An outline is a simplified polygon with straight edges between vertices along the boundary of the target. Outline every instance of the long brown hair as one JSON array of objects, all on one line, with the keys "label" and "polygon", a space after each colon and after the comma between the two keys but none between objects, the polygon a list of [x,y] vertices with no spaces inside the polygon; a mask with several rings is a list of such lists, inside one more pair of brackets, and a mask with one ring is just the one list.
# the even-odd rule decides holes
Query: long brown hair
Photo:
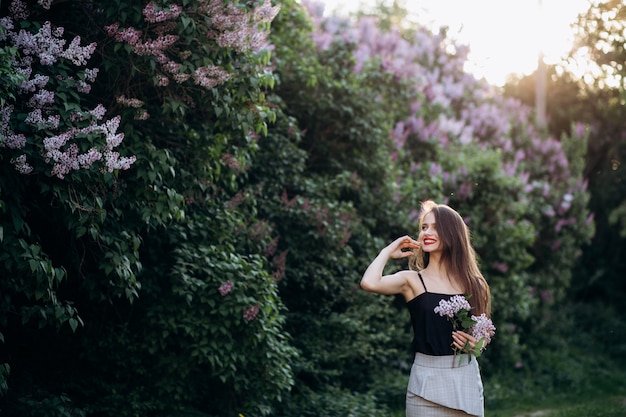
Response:
[{"label": "long brown hair", "polygon": [[[472,314],[477,315],[484,313],[489,317],[491,312],[491,299],[489,286],[479,268],[475,251],[471,243],[470,231],[460,215],[448,205],[438,204],[430,200],[423,202],[419,223],[419,230],[421,230],[423,220],[425,215],[432,212],[435,218],[436,226],[442,248],[441,261],[447,273],[461,285],[465,294],[470,296],[469,302],[472,307]],[[428,266],[430,254],[419,249],[414,250],[414,254],[409,261],[410,268],[414,270],[421,270]]]}]

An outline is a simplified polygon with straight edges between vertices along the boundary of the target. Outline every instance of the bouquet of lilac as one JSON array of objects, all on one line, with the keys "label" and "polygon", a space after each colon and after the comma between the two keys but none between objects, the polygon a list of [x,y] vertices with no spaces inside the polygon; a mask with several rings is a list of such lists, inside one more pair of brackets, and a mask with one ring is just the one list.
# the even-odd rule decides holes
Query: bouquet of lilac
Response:
[{"label": "bouquet of lilac", "polygon": [[[470,315],[471,306],[468,301],[469,297],[457,295],[447,300],[441,300],[438,305],[434,310],[435,313],[447,317],[452,322],[454,330],[462,330],[475,337],[478,341],[472,349],[467,341],[462,350],[470,355],[469,360],[472,356],[479,357],[486,346],[494,335],[496,329],[491,320],[484,313],[479,316]],[[454,352],[456,357],[457,350],[455,347]]]}]

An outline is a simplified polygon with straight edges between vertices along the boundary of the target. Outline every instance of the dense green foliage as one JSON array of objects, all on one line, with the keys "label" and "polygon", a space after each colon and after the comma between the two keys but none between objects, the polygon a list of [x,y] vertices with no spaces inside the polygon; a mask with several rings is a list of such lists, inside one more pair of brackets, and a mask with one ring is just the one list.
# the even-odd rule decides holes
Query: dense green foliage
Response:
[{"label": "dense green foliage", "polygon": [[[571,123],[555,137],[534,128],[530,110],[463,72],[466,49],[420,27],[399,32],[387,24],[395,19],[330,19],[291,0],[280,1],[280,11],[269,3],[185,0],[178,2],[130,2],[107,0],[28,3],[28,14],[1,21],[10,36],[2,36],[0,46],[2,85],[2,146],[0,150],[0,260],[1,412],[26,416],[301,416],[386,415],[402,406],[410,357],[408,316],[400,299],[367,294],[357,286],[363,269],[385,243],[403,233],[414,234],[418,203],[427,198],[450,204],[466,218],[493,294],[497,337],[481,359],[484,375],[494,388],[488,402],[511,394],[497,384],[522,372],[540,372],[547,387],[574,374],[567,369],[552,375],[535,364],[561,365],[557,357],[541,362],[532,340],[558,344],[570,326],[547,331],[554,300],[563,300],[579,255],[593,231],[583,175],[587,130]],[[35,35],[50,22],[66,31],[51,38],[95,45],[87,65],[61,52],[54,63],[22,59],[36,54],[20,40],[19,29]],[[35,88],[52,90],[55,98],[34,110],[33,89],[24,89],[23,79],[34,80],[36,75],[51,76]],[[102,159],[63,170],[62,161],[73,160],[72,143],[80,154],[102,149]],[[74,135],[59,148],[66,156],[57,160],[49,155],[50,141],[65,131]],[[15,170],[23,156],[32,169],[28,174]],[[30,122],[36,109],[45,117],[38,123]],[[21,134],[26,139],[18,146],[11,141]],[[16,12],[3,3],[3,16]],[[123,154],[115,165],[105,158]],[[59,115],[58,127],[45,118]]]}]

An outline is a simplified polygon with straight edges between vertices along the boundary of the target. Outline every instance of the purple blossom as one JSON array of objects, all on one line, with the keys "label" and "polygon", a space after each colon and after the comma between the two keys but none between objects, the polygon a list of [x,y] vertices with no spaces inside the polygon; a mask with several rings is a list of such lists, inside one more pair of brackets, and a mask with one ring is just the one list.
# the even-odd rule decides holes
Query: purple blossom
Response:
[{"label": "purple blossom", "polygon": [[135,108],[139,108],[143,106],[144,102],[143,101],[136,98],[128,98],[124,96],[126,95],[121,95],[116,98],[116,102],[121,104],[127,107]]},{"label": "purple blossom", "polygon": [[160,74],[157,78],[157,86],[162,87],[169,85],[169,78],[161,75]]},{"label": "purple blossom", "polygon": [[26,139],[25,135],[21,134],[16,134],[11,128],[9,124],[11,114],[13,113],[14,107],[10,105],[0,109],[0,147],[5,147],[11,149],[20,149],[24,147],[26,143]]},{"label": "purple blossom", "polygon": [[65,58],[70,60],[73,64],[77,66],[81,66],[85,65],[95,50],[96,46],[95,42],[85,46],[80,46],[80,42],[81,40],[80,36],[75,36],[68,47],[61,55]]},{"label": "purple blossom", "polygon": [[567,227],[568,226],[573,225],[576,223],[576,219],[572,217],[571,218],[565,219],[559,219],[554,227],[555,232],[560,232],[563,227]]},{"label": "purple blossom", "polygon": [[245,199],[245,194],[241,191],[240,191],[234,195],[230,200],[226,202],[226,206],[231,210],[235,210]]},{"label": "purple blossom", "polygon": [[507,273],[509,268],[507,264],[506,263],[498,262],[494,262],[492,265],[494,269],[495,269],[502,273]]},{"label": "purple blossom", "polygon": [[255,9],[254,14],[254,20],[260,23],[271,22],[275,18],[278,13],[280,9],[280,5],[272,6],[271,0],[265,0],[259,7]]},{"label": "purple blossom", "polygon": [[5,29],[2,31],[0,31],[0,41],[6,41],[8,37],[7,36],[7,31],[12,31],[14,28],[13,22],[10,17],[6,16],[1,18],[0,19],[0,25]]},{"label": "purple blossom", "polygon": [[233,75],[221,68],[213,65],[208,65],[210,66],[198,67],[194,72],[193,77],[195,84],[199,85],[207,89],[210,89],[225,82],[230,79]]},{"label": "purple blossom", "polygon": [[265,247],[264,251],[264,255],[268,257],[273,256],[275,253],[277,248],[278,242],[278,237],[276,237]]},{"label": "purple blossom", "polygon": [[60,115],[50,115],[45,119],[43,118],[41,109],[37,108],[28,114],[28,115],[24,121],[29,124],[37,126],[42,129],[48,129],[55,130],[58,128],[60,121]]},{"label": "purple blossom", "polygon": [[228,167],[237,171],[241,171],[241,166],[239,162],[237,160],[232,154],[227,153],[223,155],[221,159]]},{"label": "purple blossom", "polygon": [[286,259],[288,251],[286,250],[273,258],[273,263],[275,267],[274,271],[272,273],[273,278],[274,276],[275,281],[279,281],[283,279],[286,269]]},{"label": "purple blossom", "polygon": [[12,158],[10,162],[14,165],[15,169],[22,174],[28,174],[32,172],[33,171],[33,167],[26,162],[26,155],[23,154],[15,158]]},{"label": "purple blossom", "polygon": [[233,287],[233,284],[231,280],[228,280],[228,281],[221,285],[218,289],[219,293],[223,296],[225,296],[230,293]]},{"label": "purple blossom", "polygon": [[11,149],[22,149],[26,144],[26,135],[22,134],[9,133],[3,137],[3,141],[0,144],[5,147]]},{"label": "purple blossom", "polygon": [[94,163],[102,158],[102,153],[95,148],[91,148],[86,153],[78,155],[77,158],[79,165],[84,168],[91,166]]},{"label": "purple blossom", "polygon": [[42,108],[49,104],[53,104],[55,95],[52,91],[41,89],[35,94],[34,94],[28,102],[28,106],[34,108]]},{"label": "purple blossom", "polygon": [[280,5],[272,6],[270,0],[265,0],[260,6],[250,13],[246,12],[242,9],[233,4],[226,4],[221,0],[214,0],[203,6],[198,9],[207,13],[215,30],[208,33],[208,37],[215,40],[219,46],[233,49],[238,52],[257,51],[267,46],[267,38],[269,34],[269,27],[265,24],[272,20],[276,16],[280,9]]},{"label": "purple blossom", "polygon": [[396,125],[391,134],[392,138],[397,149],[401,149],[404,147],[407,138],[410,132],[405,128],[405,123],[401,121],[396,124]]},{"label": "purple blossom", "polygon": [[[136,160],[136,156],[128,157],[121,157],[118,152],[112,150],[119,145],[124,137],[123,133],[115,134],[121,118],[119,116],[99,125],[94,123],[85,128],[74,128],[55,136],[44,138],[44,144],[46,161],[54,163],[51,174],[62,179],[71,171],[89,167],[96,161],[103,159],[107,172],[129,169]],[[105,136],[105,145],[101,151],[92,148],[86,153],[80,154],[75,142],[66,146],[74,137],[86,134],[101,134]]]},{"label": "purple blossom", "polygon": [[174,4],[170,5],[168,10],[163,9],[157,11],[153,1],[146,5],[142,11],[144,15],[144,19],[148,22],[152,23],[156,23],[163,22],[167,20],[174,19],[178,17],[182,10],[181,6]]},{"label": "purple blossom", "polygon": [[431,162],[429,172],[430,175],[434,177],[441,175],[442,171],[442,168],[440,164],[433,162]]},{"label": "purple blossom", "polygon": [[587,130],[587,126],[582,123],[578,122],[575,125],[575,134],[580,137],[582,137],[586,134]]},{"label": "purple blossom", "polygon": [[26,3],[21,0],[15,0],[10,4],[9,9],[12,17],[17,20],[22,19],[26,19],[28,16],[27,7]]},{"label": "purple blossom", "polygon": [[496,329],[491,319],[489,319],[484,313],[478,316],[471,315],[471,318],[476,322],[470,329],[470,334],[479,340],[484,339],[483,347],[491,342],[492,338],[495,334]]},{"label": "purple blossom", "polygon": [[27,93],[35,92],[37,88],[44,88],[49,80],[49,76],[45,75],[37,74],[31,79],[30,76],[32,71],[29,67],[29,71],[21,71],[26,78],[26,80],[22,83],[21,88],[22,92]]},{"label": "purple blossom", "polygon": [[88,94],[91,90],[91,84],[89,84],[82,80],[78,80],[77,82],[76,89],[79,92],[84,94]]},{"label": "purple blossom", "polygon": [[463,182],[459,187],[457,194],[458,198],[462,199],[466,199],[470,197],[472,193],[473,187],[473,183],[469,182]]},{"label": "purple blossom", "polygon": [[433,311],[441,316],[445,316],[449,318],[454,318],[455,315],[462,310],[470,311],[471,307],[469,303],[465,297],[461,295],[456,295],[447,300],[441,300],[438,305]]},{"label": "purple blossom", "polygon": [[103,155],[105,162],[107,172],[111,173],[118,170],[126,170],[130,168],[136,161],[136,156],[126,157],[121,157],[118,152],[108,151],[104,151]]},{"label": "purple blossom", "polygon": [[250,321],[254,320],[257,316],[259,312],[259,305],[257,304],[252,306],[251,306],[246,309],[243,314],[244,319],[248,321]]},{"label": "purple blossom", "polygon": [[94,68],[92,69],[86,69],[84,70],[85,78],[88,81],[93,83],[95,80],[99,72],[99,68]]},{"label": "purple blossom", "polygon": [[104,28],[108,35],[114,37],[116,41],[121,42],[125,42],[132,46],[136,45],[139,41],[141,37],[142,32],[132,28],[122,29],[120,32],[118,23],[114,23],[114,24],[107,26]]},{"label": "purple blossom", "polygon": [[89,111],[90,114],[95,117],[96,120],[101,120],[104,116],[106,112],[105,108],[102,104],[98,104],[93,110]]},{"label": "purple blossom", "polygon": [[143,56],[159,56],[160,54],[178,41],[179,37],[175,35],[167,34],[169,35],[160,35],[154,40],[150,40],[142,43],[136,42],[133,44],[131,44],[134,52],[138,55]]},{"label": "purple blossom", "polygon": [[63,28],[57,28],[53,30],[50,22],[45,22],[37,33],[33,34],[23,29],[16,34],[12,34],[14,44],[23,51],[24,54],[38,57],[42,65],[51,65],[55,63],[58,57],[61,57],[64,51],[63,47],[67,41],[61,38],[63,32]]},{"label": "purple blossom", "polygon": [[147,120],[150,118],[150,114],[145,110],[141,110],[136,114],[134,118],[137,120]]}]

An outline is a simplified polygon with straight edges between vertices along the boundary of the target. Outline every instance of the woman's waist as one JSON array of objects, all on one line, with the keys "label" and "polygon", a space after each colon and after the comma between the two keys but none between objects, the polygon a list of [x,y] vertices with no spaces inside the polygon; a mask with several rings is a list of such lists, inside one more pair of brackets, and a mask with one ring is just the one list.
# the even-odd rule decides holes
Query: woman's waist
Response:
[{"label": "woman's waist", "polygon": [[415,352],[414,364],[420,366],[431,368],[442,368],[461,367],[469,365],[472,360],[471,355],[466,353],[453,354],[449,355],[430,355],[418,352]]}]

